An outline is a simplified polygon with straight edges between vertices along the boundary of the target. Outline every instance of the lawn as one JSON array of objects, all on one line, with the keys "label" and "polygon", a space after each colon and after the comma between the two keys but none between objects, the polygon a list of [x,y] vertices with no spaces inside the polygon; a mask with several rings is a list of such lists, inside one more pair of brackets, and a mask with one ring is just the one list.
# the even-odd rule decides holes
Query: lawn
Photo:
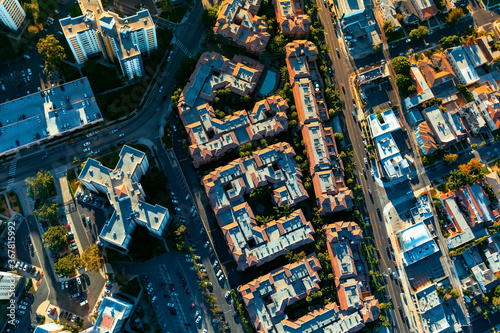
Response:
[{"label": "lawn", "polygon": [[130,249],[129,253],[132,258],[134,262],[143,262],[153,258],[166,252],[164,244],[161,240],[156,238],[150,234],[148,230],[144,227],[138,226],[135,231],[130,244]]},{"label": "lawn", "polygon": [[67,178],[68,184],[71,190],[72,195],[75,195],[76,192],[81,183],[77,178],[77,176],[74,170],[75,169],[68,169],[67,172]]},{"label": "lawn", "polygon": [[188,8],[186,5],[182,5],[175,8],[174,8],[172,12],[163,11],[160,15],[161,17],[174,23],[177,23],[181,22]]},{"label": "lawn", "polygon": [[145,90],[140,84],[134,84],[136,85],[128,86],[123,88],[97,97],[97,102],[100,109],[104,116],[108,120],[114,120],[127,115],[137,108]]},{"label": "lawn", "polygon": [[0,194],[0,214],[5,216],[9,218],[11,217],[10,211],[9,211],[7,203],[5,197],[6,196],[2,194],[1,196]]}]

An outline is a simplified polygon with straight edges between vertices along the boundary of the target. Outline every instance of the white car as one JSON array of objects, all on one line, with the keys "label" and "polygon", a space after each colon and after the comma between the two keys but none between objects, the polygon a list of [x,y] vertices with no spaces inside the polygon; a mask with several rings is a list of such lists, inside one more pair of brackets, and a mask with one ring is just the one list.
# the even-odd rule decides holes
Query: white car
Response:
[{"label": "white car", "polygon": [[163,87],[162,85],[159,89],[160,94],[161,93],[163,89]]},{"label": "white car", "polygon": [[214,268],[218,265],[218,261],[216,260],[213,265],[213,269]]},{"label": "white car", "polygon": [[224,279],[224,275],[223,274],[217,279],[220,281],[222,281]]},{"label": "white car", "polygon": [[61,282],[61,289],[64,290],[65,289],[65,285],[64,282]]},{"label": "white car", "polygon": [[79,277],[76,279],[78,284],[79,285],[83,284],[81,283],[81,279]]},{"label": "white car", "polygon": [[178,207],[175,207],[175,210],[180,212],[182,210]]},{"label": "white car", "polygon": [[90,148],[86,147],[88,148],[84,148],[83,151],[84,152],[86,152],[90,151]]},{"label": "white car", "polygon": [[221,272],[220,268],[216,274],[217,278],[218,277],[222,274],[222,270]]},{"label": "white car", "polygon": [[121,133],[117,136],[122,137],[126,134],[122,133]]},{"label": "white car", "polygon": [[225,295],[226,300],[230,295],[230,291],[227,291]]},{"label": "white car", "polygon": [[204,248],[207,248],[209,245],[209,241],[207,241],[204,246]]},{"label": "white car", "polygon": [[186,258],[186,262],[193,262],[193,259],[190,258]]},{"label": "white car", "polygon": [[172,200],[173,203],[177,204],[180,202],[177,200]]},{"label": "white car", "polygon": [[196,319],[196,323],[198,324],[201,320],[201,316],[198,316]]},{"label": "white car", "polygon": [[190,198],[190,194],[187,194],[185,198],[185,200],[188,200]]},{"label": "white car", "polygon": [[367,166],[368,165],[368,161],[366,157],[364,158],[364,162]]},{"label": "white car", "polygon": [[32,75],[32,73],[29,67],[27,70],[28,75]]},{"label": "white car", "polygon": [[167,306],[173,308],[176,306],[172,303],[167,303]]},{"label": "white car", "polygon": [[83,144],[84,148],[85,147],[90,145],[92,143],[89,141]]}]

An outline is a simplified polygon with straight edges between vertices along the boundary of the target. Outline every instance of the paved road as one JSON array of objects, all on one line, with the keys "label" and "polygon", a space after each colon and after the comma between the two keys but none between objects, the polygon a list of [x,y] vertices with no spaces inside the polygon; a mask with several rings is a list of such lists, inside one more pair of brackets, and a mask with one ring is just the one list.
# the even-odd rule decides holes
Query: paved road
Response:
[{"label": "paved road", "polygon": [[[380,271],[389,275],[389,268],[394,271],[395,267],[392,259],[388,257],[385,249],[389,246],[385,224],[381,219],[381,213],[377,213],[377,209],[382,213],[384,206],[378,200],[383,189],[379,188],[369,174],[369,170],[373,165],[365,166],[364,159],[366,157],[360,129],[358,123],[352,115],[354,108],[352,101],[353,96],[349,88],[349,75],[355,71],[350,62],[341,51],[339,58],[335,51],[339,46],[339,42],[331,19],[329,10],[324,6],[323,1],[318,0],[319,14],[325,30],[326,41],[329,48],[331,50],[330,57],[333,63],[332,68],[334,69],[335,79],[338,85],[342,83],[345,89],[345,93],[341,93],[341,99],[343,103],[343,115],[339,116],[345,118],[339,122],[344,125],[344,137],[347,145],[351,147],[354,153],[353,160],[356,164],[356,172],[359,181],[363,187],[363,192],[365,199],[365,204],[360,208],[364,216],[369,216],[373,230],[373,238],[380,254]],[[401,290],[399,284],[396,284],[392,279],[388,279],[387,289],[389,293],[389,297],[393,304],[392,309],[397,309],[401,305]],[[399,311],[391,310],[396,332],[406,332],[409,330],[403,325],[403,321]],[[363,174],[363,168],[366,168],[367,174],[367,178]],[[369,195],[369,189],[371,189],[373,196]]]}]

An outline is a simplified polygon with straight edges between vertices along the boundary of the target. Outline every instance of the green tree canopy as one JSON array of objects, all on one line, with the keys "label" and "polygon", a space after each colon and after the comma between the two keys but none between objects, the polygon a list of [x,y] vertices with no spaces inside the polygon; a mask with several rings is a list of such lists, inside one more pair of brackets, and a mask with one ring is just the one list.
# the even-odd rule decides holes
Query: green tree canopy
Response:
[{"label": "green tree canopy", "polygon": [[455,8],[449,12],[446,18],[446,21],[451,24],[454,25],[462,18],[465,16],[465,15],[462,8]]},{"label": "green tree canopy", "polygon": [[38,51],[41,54],[45,57],[46,68],[51,67],[47,70],[54,70],[60,67],[63,60],[66,59],[66,54],[64,48],[61,46],[59,41],[52,35],[47,35],[47,37],[39,40],[37,45]]},{"label": "green tree canopy", "polygon": [[99,252],[99,247],[95,244],[90,245],[92,246],[87,247],[87,248],[82,254],[82,261],[86,268],[88,270],[97,272],[100,269],[102,256]]},{"label": "green tree canopy", "polygon": [[459,290],[458,292],[456,289],[452,289],[450,292],[450,296],[455,299],[459,298],[460,296]]},{"label": "green tree canopy", "polygon": [[397,56],[399,57],[395,57],[392,61],[392,65],[394,70],[396,74],[408,74],[411,66],[411,64],[409,60],[406,56]]},{"label": "green tree canopy", "polygon": [[423,26],[419,26],[418,28],[411,30],[410,35],[409,33],[410,38],[415,40],[420,39],[425,36],[429,34],[430,31],[429,31],[427,27]]},{"label": "green tree canopy", "polygon": [[61,251],[65,249],[68,245],[67,233],[68,233],[67,229],[63,226],[54,226],[49,228],[43,235],[42,239],[46,247],[53,251]]},{"label": "green tree canopy", "polygon": [[406,90],[411,84],[411,80],[410,76],[401,74],[397,74],[396,77],[396,85],[403,90],[407,91]]},{"label": "green tree canopy", "polygon": [[72,253],[69,254],[59,259],[55,264],[55,270],[56,274],[66,277],[74,273],[79,266],[81,266],[81,260]]},{"label": "green tree canopy", "polygon": [[40,200],[44,201],[50,196],[50,192],[54,189],[54,180],[52,176],[49,171],[44,170],[40,170],[35,177],[30,177],[26,178],[25,182],[27,187],[28,195],[29,196],[36,201]]},{"label": "green tree canopy", "polygon": [[389,21],[385,21],[383,24],[383,28],[385,35],[393,33],[395,30],[395,28],[393,24]]},{"label": "green tree canopy", "polygon": [[217,21],[218,13],[218,8],[216,7],[210,7],[205,9],[202,15],[202,21],[205,27],[208,28],[213,28],[215,25]]},{"label": "green tree canopy", "polygon": [[449,153],[451,154],[445,154],[443,157],[444,162],[448,164],[452,164],[453,163],[457,160],[458,156],[459,155],[455,154]]},{"label": "green tree canopy", "polygon": [[41,224],[45,226],[50,225],[54,226],[57,225],[58,218],[59,212],[59,205],[56,203],[43,203],[43,205],[36,209],[35,210],[34,212],[37,218]]},{"label": "green tree canopy", "polygon": [[453,36],[447,36],[442,38],[440,41],[444,49],[459,45],[460,41],[460,40],[459,36],[455,35],[451,35]]}]

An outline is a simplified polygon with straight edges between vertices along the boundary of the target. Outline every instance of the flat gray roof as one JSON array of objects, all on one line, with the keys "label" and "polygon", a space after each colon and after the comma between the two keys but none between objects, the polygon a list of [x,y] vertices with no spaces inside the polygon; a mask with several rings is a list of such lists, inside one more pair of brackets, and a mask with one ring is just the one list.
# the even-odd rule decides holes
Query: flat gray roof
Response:
[{"label": "flat gray roof", "polygon": [[80,128],[90,123],[102,121],[102,116],[98,107],[92,90],[87,78],[86,77],[55,87],[38,92],[4,103],[0,105],[0,120],[1,124],[0,133],[0,155],[9,151],[20,148],[63,133]]}]

